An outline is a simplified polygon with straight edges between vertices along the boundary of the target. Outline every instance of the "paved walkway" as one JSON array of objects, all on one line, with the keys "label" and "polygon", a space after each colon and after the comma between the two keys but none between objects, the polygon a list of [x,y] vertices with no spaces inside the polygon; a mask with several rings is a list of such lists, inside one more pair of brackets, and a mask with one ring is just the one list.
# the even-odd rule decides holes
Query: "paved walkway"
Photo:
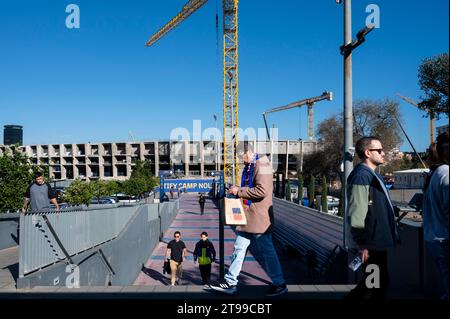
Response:
[{"label": "paved walkway", "polygon": [[[201,278],[198,264],[194,264],[192,254],[196,243],[200,238],[201,232],[206,231],[216,250],[218,260],[219,248],[219,208],[214,204],[212,200],[207,199],[205,205],[205,213],[201,215],[197,194],[183,194],[180,203],[180,209],[178,215],[164,235],[163,241],[158,244],[153,251],[143,270],[136,279],[134,285],[154,285],[158,286],[170,284],[170,274],[162,275],[162,267],[168,242],[173,239],[173,233],[177,230],[181,232],[182,239],[186,244],[188,251],[187,261],[183,265],[183,285],[201,285]],[[266,285],[270,283],[270,280],[260,263],[260,256],[256,254],[254,255],[249,251],[246,257],[241,274],[239,278],[241,284],[246,285]],[[225,254],[225,270],[230,264],[234,241],[236,237],[235,233],[230,226],[225,226],[224,234],[225,238],[224,248]],[[212,267],[212,274],[211,279],[214,283],[219,280],[219,263],[217,260]]]},{"label": "paved walkway", "polygon": [[7,249],[0,250],[0,289],[5,288],[11,287],[15,287],[15,280],[18,276],[19,246],[15,246]]}]

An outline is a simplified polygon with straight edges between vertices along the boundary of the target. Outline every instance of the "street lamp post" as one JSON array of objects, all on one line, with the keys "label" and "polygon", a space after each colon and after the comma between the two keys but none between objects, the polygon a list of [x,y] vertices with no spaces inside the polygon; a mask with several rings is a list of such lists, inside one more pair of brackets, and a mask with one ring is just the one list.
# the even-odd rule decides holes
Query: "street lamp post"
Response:
[{"label": "street lamp post", "polygon": [[[354,152],[353,141],[353,130],[352,87],[352,51],[365,41],[365,36],[374,29],[374,26],[367,26],[357,33],[357,40],[352,40],[352,23],[351,0],[336,0],[337,5],[338,4],[344,3],[344,45],[340,47],[341,54],[343,55],[344,61],[344,139],[343,162],[343,174],[342,187],[344,187],[344,221],[347,221],[347,191],[346,189],[347,179],[353,168],[353,156]],[[344,246],[347,247],[346,238],[346,222],[344,222]]]},{"label": "street lamp post", "polygon": [[[353,121],[352,98],[352,51],[350,50],[344,52],[344,159],[344,188],[348,177],[353,168],[352,157],[349,151],[352,146],[353,148]],[[350,45],[352,43],[351,0],[344,0],[344,46]]]}]

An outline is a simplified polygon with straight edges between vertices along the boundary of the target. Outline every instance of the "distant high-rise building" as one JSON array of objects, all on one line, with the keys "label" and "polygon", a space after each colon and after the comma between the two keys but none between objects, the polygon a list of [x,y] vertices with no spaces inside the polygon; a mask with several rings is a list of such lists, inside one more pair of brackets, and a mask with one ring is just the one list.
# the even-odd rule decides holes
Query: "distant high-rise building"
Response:
[{"label": "distant high-rise building", "polygon": [[23,126],[19,125],[5,125],[4,128],[4,145],[11,145],[16,144],[23,145]]}]

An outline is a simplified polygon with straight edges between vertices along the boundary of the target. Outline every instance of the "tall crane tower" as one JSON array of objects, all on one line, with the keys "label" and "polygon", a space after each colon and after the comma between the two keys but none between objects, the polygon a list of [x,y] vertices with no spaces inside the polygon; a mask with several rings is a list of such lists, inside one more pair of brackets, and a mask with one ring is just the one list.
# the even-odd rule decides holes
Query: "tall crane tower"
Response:
[{"label": "tall crane tower", "polygon": [[[424,111],[429,113],[430,121],[430,143],[431,145],[434,141],[434,116],[433,112],[429,111],[430,110],[426,110]],[[414,106],[419,108],[418,104],[414,102],[410,99],[403,96],[398,93],[396,93],[396,95],[408,103]]]},{"label": "tall crane tower", "polygon": [[[238,85],[238,6],[239,0],[222,0],[223,18],[223,117],[224,169],[224,178],[226,183],[238,185],[238,161],[237,157],[238,135],[238,98],[239,94]],[[147,41],[146,46],[151,46],[177,26],[205,4],[209,0],[188,0],[180,12],[158,31]]]},{"label": "tall crane tower", "polygon": [[269,139],[271,139],[267,122],[267,116],[269,113],[273,113],[307,105],[308,109],[308,129],[307,127],[308,135],[308,140],[314,140],[314,118],[313,107],[315,103],[323,100],[327,100],[332,101],[332,92],[324,91],[321,96],[310,98],[305,99],[282,106],[270,109],[264,112],[263,113],[263,117],[265,124],[267,135]]}]

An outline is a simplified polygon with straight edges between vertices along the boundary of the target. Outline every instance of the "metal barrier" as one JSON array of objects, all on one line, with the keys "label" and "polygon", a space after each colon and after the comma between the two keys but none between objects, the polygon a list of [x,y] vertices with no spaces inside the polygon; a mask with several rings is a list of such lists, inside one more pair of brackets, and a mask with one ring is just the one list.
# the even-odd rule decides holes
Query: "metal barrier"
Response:
[{"label": "metal barrier", "polygon": [[20,213],[0,213],[0,250],[12,247],[17,246],[19,241],[19,225]]},{"label": "metal barrier", "polygon": [[114,206],[108,205],[99,205],[94,208],[72,208],[67,210],[21,214],[20,219],[20,235],[21,239],[19,253],[19,278],[61,260],[66,259],[70,262],[70,256],[74,255],[113,239],[121,232],[142,204],[115,204]]},{"label": "metal barrier", "polygon": [[314,255],[316,259],[316,263],[315,268],[319,273],[323,273],[324,267],[327,267],[338,252],[338,248],[343,247],[343,218],[330,215],[284,200],[273,198],[274,220],[274,237],[280,241],[291,246],[300,252],[303,256],[310,257]]},{"label": "metal barrier", "polygon": [[178,200],[176,201],[164,202],[159,204],[159,216],[161,220],[161,235],[162,237],[164,231],[167,230],[170,225],[175,218],[178,212],[179,206],[179,202]]}]

